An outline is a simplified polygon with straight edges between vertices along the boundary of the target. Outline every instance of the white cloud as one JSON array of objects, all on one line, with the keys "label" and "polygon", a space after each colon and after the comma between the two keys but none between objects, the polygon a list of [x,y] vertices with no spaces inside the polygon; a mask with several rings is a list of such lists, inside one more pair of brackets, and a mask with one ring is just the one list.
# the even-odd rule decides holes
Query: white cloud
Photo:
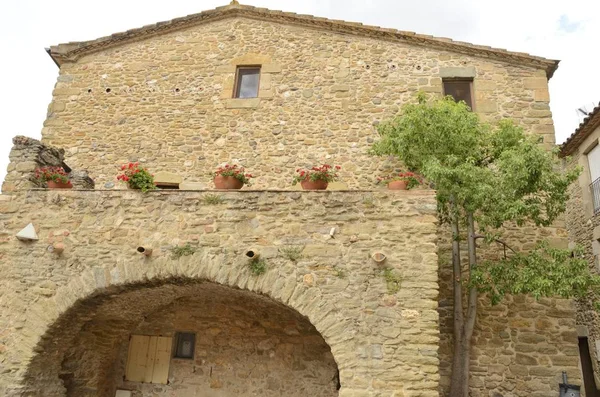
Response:
[{"label": "white cloud", "polygon": [[[595,0],[506,0],[502,2],[486,0],[422,0],[417,2],[392,0],[314,0],[292,1],[270,0],[241,0],[245,4],[393,28],[530,53],[563,61],[550,84],[551,102],[557,133],[557,141],[561,142],[574,131],[579,121],[575,110],[583,105],[597,104],[600,99],[600,52],[596,50],[600,33],[600,3]],[[114,0],[94,1],[56,0],[51,2],[42,0],[3,1],[0,6],[0,46],[2,53],[0,72],[2,79],[0,102],[0,181],[4,177],[12,137],[19,134],[39,138],[47,107],[59,71],[44,51],[49,45],[72,41],[88,40],[137,27],[194,13],[226,4],[229,0],[140,0],[132,1]]]}]

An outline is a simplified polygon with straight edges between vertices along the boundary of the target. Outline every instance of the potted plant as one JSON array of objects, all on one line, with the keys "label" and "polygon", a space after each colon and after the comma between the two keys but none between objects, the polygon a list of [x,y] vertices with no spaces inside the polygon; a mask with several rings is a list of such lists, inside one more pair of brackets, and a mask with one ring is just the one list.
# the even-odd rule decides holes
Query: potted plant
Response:
[{"label": "potted plant", "polygon": [[244,185],[251,186],[250,178],[254,178],[251,174],[245,173],[245,169],[236,165],[231,165],[227,164],[224,166],[219,168],[211,174],[215,178],[213,179],[216,189],[230,190],[231,189],[241,189]]},{"label": "potted plant", "polygon": [[300,183],[304,190],[325,190],[330,182],[336,181],[338,177],[337,171],[342,168],[339,166],[333,166],[326,164],[319,167],[313,167],[310,169],[296,169],[297,174],[294,178],[293,185]]},{"label": "potted plant", "polygon": [[58,188],[68,189],[73,187],[69,179],[67,174],[63,168],[59,166],[55,166],[53,167],[46,167],[36,168],[35,173],[35,178],[40,181],[46,182],[48,188],[53,189],[60,189]]},{"label": "potted plant", "polygon": [[396,174],[382,178],[383,177],[378,178],[379,182],[386,184],[389,190],[408,190],[413,188],[417,186],[422,183],[421,178],[413,172],[405,171],[407,172],[400,172]]},{"label": "potted plant", "polygon": [[145,193],[147,191],[156,189],[154,181],[154,176],[148,172],[147,168],[141,168],[137,162],[135,163],[130,163],[122,165],[120,169],[123,173],[117,176],[117,180],[127,183],[127,186],[132,189],[138,189]]}]

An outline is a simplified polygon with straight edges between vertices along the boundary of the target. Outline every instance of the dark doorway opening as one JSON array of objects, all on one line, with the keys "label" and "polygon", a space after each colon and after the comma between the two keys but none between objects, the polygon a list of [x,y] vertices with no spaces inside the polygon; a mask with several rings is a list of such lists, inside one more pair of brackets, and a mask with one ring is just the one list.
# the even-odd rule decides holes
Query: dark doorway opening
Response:
[{"label": "dark doorway opening", "polygon": [[597,388],[594,377],[593,366],[587,337],[579,337],[579,348],[582,370],[584,387],[585,391],[587,397],[600,397],[600,392]]}]

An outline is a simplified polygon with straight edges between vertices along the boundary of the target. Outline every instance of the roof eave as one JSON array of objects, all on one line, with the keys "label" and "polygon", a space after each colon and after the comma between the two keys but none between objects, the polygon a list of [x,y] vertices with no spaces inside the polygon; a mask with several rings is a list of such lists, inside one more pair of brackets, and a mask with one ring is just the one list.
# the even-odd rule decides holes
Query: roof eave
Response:
[{"label": "roof eave", "polygon": [[600,102],[587,116],[574,132],[561,146],[559,156],[564,157],[572,155],[585,139],[590,135],[598,128],[600,128]]},{"label": "roof eave", "polygon": [[320,28],[350,34],[356,34],[374,37],[385,40],[401,41],[410,44],[421,46],[428,46],[448,51],[490,58],[510,63],[523,65],[545,70],[547,78],[551,78],[558,66],[559,61],[535,56],[529,54],[509,51],[492,47],[454,41],[449,39],[390,29],[356,23],[271,10],[233,3],[229,5],[171,20],[154,24],[89,41],[62,44],[50,47],[50,55],[59,66],[66,62],[73,62],[82,56],[115,46],[149,37],[166,32],[170,32],[205,22],[218,20],[228,17],[246,17],[259,20],[265,20],[304,26],[311,28]]}]

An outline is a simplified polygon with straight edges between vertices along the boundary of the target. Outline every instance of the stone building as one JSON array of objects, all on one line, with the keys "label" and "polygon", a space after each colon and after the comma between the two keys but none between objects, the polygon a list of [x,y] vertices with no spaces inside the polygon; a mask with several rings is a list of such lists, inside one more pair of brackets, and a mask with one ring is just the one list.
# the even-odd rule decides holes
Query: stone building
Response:
[{"label": "stone building", "polygon": [[[48,50],[60,70],[40,142],[17,136],[0,198],[0,396],[22,396],[310,396],[432,397],[447,394],[452,333],[447,236],[437,225],[434,193],[424,189],[395,193],[377,187],[375,177],[398,167],[393,159],[373,158],[367,151],[377,137],[376,124],[392,116],[419,91],[465,99],[487,121],[510,117],[549,147],[555,145],[547,84],[559,62],[534,56],[412,33],[233,4],[227,6],[86,42],[61,44]],[[581,383],[575,310],[571,301],[512,297],[494,308],[482,297],[472,356],[472,396],[485,397],[545,397],[557,395],[562,371],[566,371],[572,383]],[[325,192],[300,192],[289,186],[296,168],[326,163],[341,165],[341,182]],[[142,194],[114,184],[119,164],[138,160],[170,188]],[[222,163],[240,163],[257,176],[253,188],[234,192],[213,192],[209,172]],[[61,164],[77,176],[74,190],[40,190],[30,179],[36,166]],[[544,237],[559,245],[567,241],[563,223],[546,229],[515,228],[508,231],[511,244],[527,249]],[[248,251],[258,252],[267,273],[255,276],[249,267]],[[32,241],[20,241],[14,236],[30,222],[36,231]],[[387,256],[382,264],[371,259],[376,252]],[[136,248],[143,247],[152,255],[141,255]],[[93,189],[83,170],[96,182]]]},{"label": "stone building", "polygon": [[[571,167],[579,166],[582,170],[577,183],[572,185],[570,192],[571,197],[567,209],[567,227],[569,234],[569,241],[572,246],[578,245],[584,249],[584,254],[594,272],[600,272],[600,220],[598,216],[600,212],[600,145],[600,103],[584,120],[576,130],[561,147],[561,155],[566,158],[566,166]],[[577,318],[579,343],[583,373],[585,378],[585,388],[588,396],[600,396],[600,373],[599,368],[600,348],[600,333],[598,313],[585,302],[579,302]]]}]

